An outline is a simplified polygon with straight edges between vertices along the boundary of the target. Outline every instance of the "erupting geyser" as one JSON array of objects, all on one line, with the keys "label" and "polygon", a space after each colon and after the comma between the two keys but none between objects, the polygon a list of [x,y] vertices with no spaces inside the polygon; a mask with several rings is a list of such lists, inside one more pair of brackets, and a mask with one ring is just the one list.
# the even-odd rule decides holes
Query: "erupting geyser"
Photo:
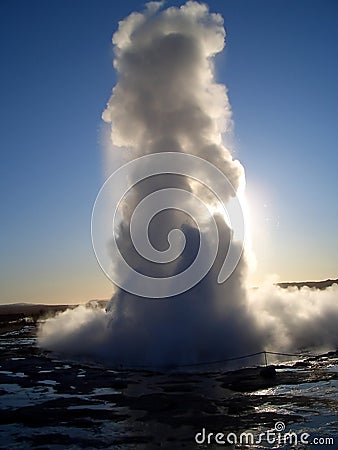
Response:
[{"label": "erupting geyser", "polygon": [[[111,125],[108,165],[120,166],[122,161],[132,161],[145,155],[143,166],[133,165],[124,180],[132,186],[120,200],[114,232],[118,256],[110,241],[101,239],[101,253],[112,259],[106,272],[114,279],[119,278],[118,286],[106,312],[82,307],[67,311],[46,322],[39,330],[39,342],[42,347],[73,355],[86,356],[116,365],[133,366],[160,366],[189,364],[241,355],[266,349],[279,350],[334,346],[338,344],[337,323],[338,314],[337,289],[333,287],[322,293],[305,289],[298,291],[283,291],[276,286],[250,291],[246,286],[247,265],[240,241],[236,241],[236,224],[230,223],[219,204],[231,207],[236,193],[242,195],[245,183],[243,168],[224,145],[222,137],[231,127],[231,113],[225,86],[215,83],[213,57],[223,49],[225,35],[222,16],[210,13],[206,5],[191,2],[161,11],[162,3],[150,2],[144,13],[133,13],[121,22],[113,38],[115,53],[114,66],[118,75],[118,82],[103,114],[104,121]],[[234,266],[224,282],[219,282],[219,276],[231,244],[237,257],[227,261]],[[187,290],[179,274],[188,273],[191,266],[200,275]],[[184,176],[192,167],[184,167],[182,153],[195,158],[196,165],[191,176]],[[230,181],[228,185],[204,169],[208,164]],[[115,196],[120,186],[113,177],[105,192]],[[152,173],[143,178],[140,173],[150,167]],[[124,272],[125,261],[135,272]],[[171,163],[180,160],[176,172]],[[206,271],[202,268],[206,261],[211,264]],[[104,207],[100,212],[100,221],[104,215]],[[162,286],[160,279],[168,280]]]}]

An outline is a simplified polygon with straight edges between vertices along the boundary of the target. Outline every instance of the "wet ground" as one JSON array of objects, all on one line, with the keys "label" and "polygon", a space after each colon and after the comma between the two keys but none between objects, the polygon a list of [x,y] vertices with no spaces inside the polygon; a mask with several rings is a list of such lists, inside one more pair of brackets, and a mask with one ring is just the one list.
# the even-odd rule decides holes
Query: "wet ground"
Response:
[{"label": "wet ground", "polygon": [[[91,364],[69,361],[39,350],[36,346],[35,325],[21,323],[2,330],[0,337],[0,448],[13,449],[142,449],[163,448],[167,449],[222,448],[338,448],[338,355],[336,351],[317,358],[309,358],[302,362],[276,366],[276,376],[265,378],[260,373],[260,368],[241,369],[233,372],[212,368],[206,373],[152,372],[118,371]],[[298,437],[305,432],[310,435],[304,444],[298,441],[297,445],[276,438],[283,439],[281,432],[295,432]],[[253,434],[256,444],[246,445],[247,441],[240,443],[239,435],[244,432]],[[324,445],[310,445],[315,437],[327,440]],[[215,440],[216,433],[223,433],[223,437],[218,436],[219,445]],[[214,433],[208,446],[208,433]],[[227,442],[228,437],[233,444],[237,441],[236,447]],[[265,434],[258,443],[258,437],[260,433]],[[267,431],[272,433],[267,441]]]}]

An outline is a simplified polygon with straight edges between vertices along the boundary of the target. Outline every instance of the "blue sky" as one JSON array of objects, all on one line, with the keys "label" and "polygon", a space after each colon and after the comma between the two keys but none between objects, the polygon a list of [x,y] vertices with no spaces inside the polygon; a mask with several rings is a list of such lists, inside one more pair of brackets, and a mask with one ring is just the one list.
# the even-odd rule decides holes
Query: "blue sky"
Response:
[{"label": "blue sky", "polygon": [[[1,164],[0,169],[1,221],[0,302],[35,302],[72,303],[111,296],[112,287],[98,266],[91,246],[90,219],[93,202],[104,180],[101,135],[101,115],[115,82],[111,37],[121,19],[134,10],[142,9],[142,2],[126,0],[122,3],[103,0],[6,1],[1,2],[0,26],[1,42]],[[259,265],[252,283],[259,283],[269,274],[278,274],[281,280],[319,279],[337,277],[338,271],[337,149],[338,5],[336,1],[298,0],[228,0],[208,2],[210,9],[223,15],[227,32],[226,51],[216,59],[217,80],[227,84],[234,120],[234,152],[246,169],[248,195],[254,228],[253,239]],[[183,2],[167,2],[167,5],[178,5]]]}]

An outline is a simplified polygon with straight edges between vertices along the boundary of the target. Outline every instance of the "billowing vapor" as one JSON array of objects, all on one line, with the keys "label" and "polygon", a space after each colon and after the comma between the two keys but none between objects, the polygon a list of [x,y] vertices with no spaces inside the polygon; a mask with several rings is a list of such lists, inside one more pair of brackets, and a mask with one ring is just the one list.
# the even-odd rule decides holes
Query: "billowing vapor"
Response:
[{"label": "billowing vapor", "polygon": [[256,322],[256,327],[260,330],[265,350],[273,350],[301,351],[306,350],[319,351],[337,349],[338,343],[338,285],[334,284],[324,290],[306,287],[299,289],[295,287],[283,289],[275,285],[265,284],[258,289],[250,291],[249,302],[250,313]]},{"label": "billowing vapor", "polygon": [[[337,304],[338,288],[336,284],[324,290],[304,287],[300,289],[294,288],[283,289],[275,285],[267,284],[258,289],[250,290],[246,307],[255,327],[255,339],[253,347],[245,347],[240,338],[247,333],[245,328],[236,329],[241,325],[241,313],[233,325],[221,319],[223,330],[215,329],[215,338],[220,339],[221,349],[217,346],[217,351],[213,353],[220,359],[229,357],[238,356],[238,350],[248,354],[248,349],[295,352],[311,351],[318,352],[337,348],[338,340],[338,309]],[[154,366],[168,364],[172,355],[171,361],[178,361],[177,354],[180,354],[181,344],[187,345],[183,331],[185,318],[170,323],[173,327],[165,341],[163,334],[169,331],[166,319],[156,317],[156,310],[150,317],[144,317],[145,324],[144,335],[140,341],[134,340],[133,322],[126,324],[127,320],[116,319],[119,330],[110,326],[110,316],[103,310],[80,306],[75,309],[70,309],[48,320],[40,330],[39,343],[44,347],[67,355],[85,357],[115,365],[119,358],[120,362],[124,361],[126,365],[133,365],[135,355],[139,350],[141,354],[137,360]],[[182,361],[193,361],[197,348],[206,350],[197,361],[211,361],[209,343],[205,339],[211,335],[201,335],[197,329],[195,339],[188,343],[191,345],[190,353]],[[152,330],[158,333],[155,343],[145,339],[149,322]],[[231,333],[239,336],[239,342],[227,342],[225,347],[221,342]],[[176,339],[177,347],[171,348],[172,341]],[[250,359],[243,362],[250,365]],[[152,311],[144,309],[145,314]],[[157,323],[151,324],[154,319]],[[213,324],[207,323],[213,328]]]},{"label": "billowing vapor", "polygon": [[[189,290],[172,297],[160,300],[133,295],[121,289],[117,289],[108,307],[108,312],[81,306],[46,321],[39,330],[39,344],[44,348],[74,356],[85,356],[115,365],[134,366],[158,366],[190,364],[237,356],[263,350],[298,350],[308,348],[331,348],[338,345],[337,321],[338,317],[337,286],[322,291],[305,289],[297,290],[284,290],[275,286],[265,286],[256,290],[248,290],[246,286],[247,265],[244,253],[232,275],[223,283],[218,283],[217,278],[229,246],[232,231],[215,205],[211,192],[199,183],[174,174],[151,177],[136,185],[123,201],[117,235],[120,251],[136,270],[155,277],[168,277],[188,268],[196,256],[202,233],[212,244],[213,238],[209,226],[199,212],[192,218],[183,213],[190,200],[177,200],[177,209],[164,212],[155,216],[149,225],[149,238],[156,249],[163,251],[168,247],[169,232],[174,229],[183,231],[187,243],[181,256],[166,264],[158,264],[142,259],[136,251],[130,238],[129,224],[135,207],[148,195],[160,190],[178,188],[197,196],[209,204],[218,229],[218,251],[212,268],[202,280]],[[244,170],[224,145],[223,137],[231,128],[231,111],[225,86],[215,83],[213,57],[224,48],[225,33],[222,16],[210,13],[206,5],[190,1],[182,6],[161,10],[161,3],[149,2],[144,13],[133,13],[121,22],[113,38],[115,53],[114,66],[119,78],[103,115],[103,120],[110,125],[111,159],[118,161],[165,152],[185,153],[207,160],[225,174],[237,192],[241,192],[245,186]],[[210,181],[201,174],[195,174],[208,186]],[[228,200],[233,194],[229,191],[223,200]]]}]

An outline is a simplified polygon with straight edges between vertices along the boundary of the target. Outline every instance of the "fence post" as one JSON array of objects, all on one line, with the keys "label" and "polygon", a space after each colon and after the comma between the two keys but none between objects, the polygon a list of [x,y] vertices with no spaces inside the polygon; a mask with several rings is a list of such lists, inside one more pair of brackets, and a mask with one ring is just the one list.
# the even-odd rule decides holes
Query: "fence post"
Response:
[{"label": "fence post", "polygon": [[264,351],[265,363],[266,368],[267,366],[267,355],[266,351]]}]

